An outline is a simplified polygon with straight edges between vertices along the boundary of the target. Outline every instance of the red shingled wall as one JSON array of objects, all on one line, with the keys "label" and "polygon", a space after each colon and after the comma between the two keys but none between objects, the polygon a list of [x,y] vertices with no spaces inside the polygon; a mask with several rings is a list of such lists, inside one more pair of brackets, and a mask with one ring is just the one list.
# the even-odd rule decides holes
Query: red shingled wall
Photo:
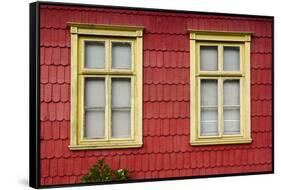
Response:
[{"label": "red shingled wall", "polygon": [[[131,178],[136,179],[164,178],[169,177],[238,173],[262,171],[271,171],[272,167],[272,40],[272,20],[263,18],[224,16],[215,16],[186,13],[173,13],[111,9],[99,8],[83,8],[64,6],[51,6],[41,5],[40,12],[40,37],[41,77],[40,81],[41,99],[41,185],[68,184],[79,183],[81,176],[87,172],[91,165],[95,163],[97,159],[106,158],[106,162],[114,169],[125,168],[129,169]],[[70,130],[70,34],[66,24],[68,22],[144,26],[143,71],[143,138],[144,144],[142,148],[132,149],[104,150],[72,151],[68,149]],[[186,29],[196,29],[253,32],[251,47],[251,118],[253,143],[242,145],[228,145],[192,147],[189,143],[189,54],[189,36]]]}]

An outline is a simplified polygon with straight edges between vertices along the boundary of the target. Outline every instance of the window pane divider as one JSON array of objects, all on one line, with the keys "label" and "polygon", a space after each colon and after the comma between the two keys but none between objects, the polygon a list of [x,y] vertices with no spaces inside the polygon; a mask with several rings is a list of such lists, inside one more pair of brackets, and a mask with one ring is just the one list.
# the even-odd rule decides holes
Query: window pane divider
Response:
[{"label": "window pane divider", "polygon": [[111,131],[111,112],[110,108],[111,104],[111,81],[109,76],[106,76],[106,107],[105,120],[106,118],[105,125],[105,140],[107,140],[108,141],[110,137]]},{"label": "window pane divider", "polygon": [[87,111],[105,111],[105,107],[85,107],[84,109]]},{"label": "window pane divider", "polygon": [[244,77],[244,76],[241,72],[237,73],[239,72],[228,72],[210,71],[209,72],[203,71],[205,72],[200,71],[199,73],[194,76],[199,77]]},{"label": "window pane divider", "polygon": [[110,52],[111,47],[110,42],[107,38],[106,43],[106,47],[105,52],[106,50],[105,66],[105,70],[108,72],[110,70],[111,64],[111,50]]},{"label": "window pane divider", "polygon": [[90,75],[94,74],[95,75],[126,75],[130,76],[132,75],[136,75],[136,73],[130,70],[117,70],[117,69],[115,70],[107,71],[103,69],[98,69],[100,70],[94,69],[86,69],[88,70],[83,70],[83,71],[78,73],[78,75]]},{"label": "window pane divider", "polygon": [[225,107],[228,108],[234,108],[232,109],[240,108],[240,105],[223,105],[224,109]]},{"label": "window pane divider", "polygon": [[[200,77],[194,78],[196,79],[195,82],[197,84],[193,85],[198,87],[193,89],[197,92],[194,94],[197,94],[199,98],[196,99],[195,104],[199,109],[196,110],[197,113],[195,115],[197,116],[196,125],[200,127],[196,128],[196,132],[198,137],[202,136],[201,135],[201,114],[200,115],[201,109],[201,79]],[[197,68],[198,66],[200,64],[197,64]],[[198,50],[199,52],[199,49]]]},{"label": "window pane divider", "polygon": [[219,78],[218,81],[218,131],[219,137],[222,137],[224,129],[223,128],[223,82],[222,78]]},{"label": "window pane divider", "polygon": [[113,110],[119,111],[117,110],[122,111],[130,111],[131,109],[131,107],[111,107],[112,111]]},{"label": "window pane divider", "polygon": [[207,106],[204,105],[199,106],[202,108],[217,108],[219,106],[217,105],[205,105]]},{"label": "window pane divider", "polygon": [[111,73],[109,72],[111,67],[111,41],[109,39],[105,42],[107,43],[106,50],[107,54],[106,59],[106,94],[107,98],[106,99],[106,109],[107,107],[106,116],[106,132],[107,130],[106,140],[109,140],[111,135],[111,100],[111,79],[109,75]]},{"label": "window pane divider", "polygon": [[112,67],[112,40],[108,40],[108,44],[109,42],[108,46],[108,50],[109,54],[108,59],[108,71],[111,71]]},{"label": "window pane divider", "polygon": [[222,44],[219,44],[218,47],[218,73],[221,74],[223,73],[223,48]]},{"label": "window pane divider", "polygon": [[219,122],[216,120],[202,120],[199,122]]}]

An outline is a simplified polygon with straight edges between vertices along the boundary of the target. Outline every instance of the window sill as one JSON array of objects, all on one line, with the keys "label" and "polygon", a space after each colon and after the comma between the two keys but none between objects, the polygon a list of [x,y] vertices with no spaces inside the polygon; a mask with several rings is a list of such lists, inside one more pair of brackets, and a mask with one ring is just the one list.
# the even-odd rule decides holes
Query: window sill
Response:
[{"label": "window sill", "polygon": [[198,139],[190,141],[190,144],[193,146],[210,145],[216,145],[233,144],[248,144],[252,142],[252,139],[250,138],[228,138],[222,139],[217,138],[213,139]]},{"label": "window sill", "polygon": [[69,149],[72,150],[87,150],[104,149],[115,149],[132,148],[139,148],[143,146],[143,144],[141,143],[132,143],[128,144],[114,143],[110,143],[108,144],[87,144],[73,145],[69,145]]}]

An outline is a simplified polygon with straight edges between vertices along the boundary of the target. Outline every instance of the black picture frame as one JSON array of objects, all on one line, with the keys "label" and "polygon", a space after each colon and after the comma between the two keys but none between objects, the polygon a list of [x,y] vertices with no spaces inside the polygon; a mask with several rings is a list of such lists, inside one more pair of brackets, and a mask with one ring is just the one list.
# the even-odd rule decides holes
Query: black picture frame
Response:
[{"label": "black picture frame", "polygon": [[[29,137],[29,186],[35,188],[43,188],[66,187],[80,186],[113,184],[124,183],[146,182],[157,181],[188,179],[201,178],[220,177],[265,174],[273,174],[275,166],[274,161],[274,114],[274,50],[274,16],[239,14],[195,11],[177,10],[172,10],[149,8],[143,8],[114,6],[94,5],[90,4],[70,3],[40,1],[29,3],[29,73]],[[216,175],[196,176],[180,177],[160,179],[131,180],[124,182],[119,182],[75,184],[68,184],[56,185],[42,186],[40,183],[40,5],[54,5],[61,6],[84,7],[106,8],[115,9],[122,9],[126,10],[162,12],[181,13],[193,13],[205,15],[231,16],[263,18],[268,18],[272,19],[272,170],[265,172],[256,172],[236,174],[222,174]]]}]

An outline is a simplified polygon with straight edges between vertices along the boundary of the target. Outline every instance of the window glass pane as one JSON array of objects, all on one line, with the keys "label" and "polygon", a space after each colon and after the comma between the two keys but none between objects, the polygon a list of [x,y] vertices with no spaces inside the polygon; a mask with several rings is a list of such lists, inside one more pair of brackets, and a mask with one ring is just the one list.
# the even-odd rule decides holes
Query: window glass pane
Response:
[{"label": "window glass pane", "polygon": [[205,71],[211,71],[218,70],[218,51],[216,46],[200,46],[200,70]]},{"label": "window glass pane", "polygon": [[224,82],[223,89],[224,93],[223,95],[223,99],[224,105],[240,105],[240,87],[239,80],[225,80]]},{"label": "window glass pane", "polygon": [[112,137],[117,138],[126,138],[131,136],[131,121],[130,110],[113,110],[112,113]]},{"label": "window glass pane", "polygon": [[131,49],[131,43],[125,42],[116,42],[112,43],[112,68],[125,69],[130,69],[131,67],[132,56]]},{"label": "window glass pane", "polygon": [[224,119],[224,134],[240,134],[240,109],[238,108],[234,108],[224,107],[224,111],[223,115]]},{"label": "window glass pane", "polygon": [[201,82],[201,106],[214,105],[216,105],[217,107],[218,97],[217,80],[209,79],[211,80],[202,79]]},{"label": "window glass pane", "polygon": [[130,137],[131,131],[131,114],[130,116],[131,110],[131,82],[130,78],[112,78],[112,108],[112,137]]},{"label": "window glass pane", "polygon": [[225,79],[223,88],[224,90],[223,97],[224,95],[223,102],[224,106],[223,106],[224,134],[240,134],[240,87],[239,80],[226,80]]},{"label": "window glass pane", "polygon": [[225,106],[224,109],[224,120],[240,120],[240,111],[239,107],[229,107]]},{"label": "window glass pane", "polygon": [[213,79],[208,80],[205,79],[201,80],[201,119],[201,135],[203,136],[218,135],[218,107],[217,102],[218,104],[217,85],[217,80],[211,80]]},{"label": "window glass pane", "polygon": [[104,138],[105,126],[105,115],[103,110],[101,111],[86,111],[85,114],[85,119],[84,136],[86,138]]},{"label": "window glass pane", "polygon": [[112,78],[112,107],[130,107],[131,105],[131,82],[130,78]]},{"label": "window glass pane", "polygon": [[211,135],[218,135],[218,111],[217,107],[207,108],[201,107],[201,134],[202,136]]},{"label": "window glass pane", "polygon": [[236,71],[240,70],[240,51],[239,47],[224,47],[223,60],[223,70],[228,71]]},{"label": "window glass pane", "polygon": [[86,78],[85,81],[85,107],[105,107],[105,82],[104,78]]},{"label": "window glass pane", "polygon": [[88,68],[104,68],[105,64],[105,44],[106,43],[102,42],[86,41],[85,44],[85,67]]},{"label": "window glass pane", "polygon": [[229,135],[240,134],[240,120],[230,120],[226,121],[225,119],[224,124],[224,133],[225,135]]},{"label": "window glass pane", "polygon": [[217,136],[218,134],[218,122],[216,121],[209,121],[207,122],[201,121],[201,135],[204,136]]},{"label": "window glass pane", "polygon": [[218,112],[217,107],[211,108],[207,108],[201,107],[201,121],[204,121],[217,120],[218,116]]}]

